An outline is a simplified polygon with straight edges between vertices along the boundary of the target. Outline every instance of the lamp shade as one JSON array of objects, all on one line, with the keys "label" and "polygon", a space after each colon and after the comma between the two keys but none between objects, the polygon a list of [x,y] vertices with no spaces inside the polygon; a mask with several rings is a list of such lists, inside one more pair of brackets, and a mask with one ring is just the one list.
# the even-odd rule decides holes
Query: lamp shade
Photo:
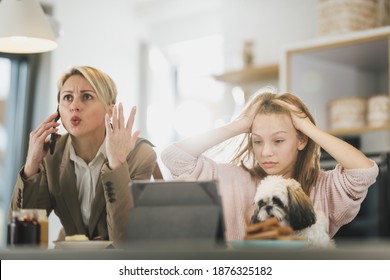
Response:
[{"label": "lamp shade", "polygon": [[57,46],[56,40],[48,18],[43,11],[42,8],[38,2],[34,0],[1,0],[0,5],[0,52],[13,53],[39,53],[54,50]]}]

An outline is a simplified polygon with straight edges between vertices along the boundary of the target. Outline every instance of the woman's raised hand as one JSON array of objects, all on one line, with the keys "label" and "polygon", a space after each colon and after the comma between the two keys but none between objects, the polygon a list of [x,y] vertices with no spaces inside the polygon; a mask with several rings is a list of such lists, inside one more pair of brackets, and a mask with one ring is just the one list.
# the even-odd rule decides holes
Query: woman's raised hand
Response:
[{"label": "woman's raised hand", "polygon": [[136,113],[136,107],[133,107],[131,111],[128,119],[126,123],[125,122],[123,110],[123,106],[120,102],[118,106],[114,105],[112,118],[110,123],[110,118],[107,113],[105,117],[106,135],[106,150],[110,168],[114,169],[126,162],[127,156],[134,148],[139,135],[140,131],[138,130],[133,133],[133,129],[134,121]]},{"label": "woman's raised hand", "polygon": [[26,161],[24,168],[24,175],[27,177],[37,173],[39,170],[39,166],[44,157],[47,155],[49,148],[49,140],[48,136],[53,133],[57,133],[60,123],[54,121],[58,114],[57,112],[56,112],[48,117],[43,123],[38,126],[38,128],[30,132],[29,139],[29,143]]}]

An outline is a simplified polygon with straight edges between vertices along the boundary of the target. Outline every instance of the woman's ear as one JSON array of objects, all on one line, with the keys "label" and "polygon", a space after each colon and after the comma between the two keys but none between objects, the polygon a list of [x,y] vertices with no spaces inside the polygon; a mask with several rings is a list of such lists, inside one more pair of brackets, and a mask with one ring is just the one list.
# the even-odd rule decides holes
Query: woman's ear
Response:
[{"label": "woman's ear", "polygon": [[109,105],[107,109],[107,113],[109,116],[111,118],[113,114],[113,109],[115,105],[114,104],[110,104],[112,105]]},{"label": "woman's ear", "polygon": [[310,199],[303,191],[300,187],[298,188],[291,185],[288,185],[287,189],[289,209],[288,213],[288,217],[290,222],[290,226],[295,230],[301,230],[315,224],[316,220],[316,215]]}]

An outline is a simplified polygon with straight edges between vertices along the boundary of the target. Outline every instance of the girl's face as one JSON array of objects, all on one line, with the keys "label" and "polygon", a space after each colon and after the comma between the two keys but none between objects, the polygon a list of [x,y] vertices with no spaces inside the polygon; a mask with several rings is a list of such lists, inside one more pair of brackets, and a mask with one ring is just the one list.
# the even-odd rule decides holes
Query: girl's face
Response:
[{"label": "girl's face", "polygon": [[67,131],[72,135],[76,137],[86,137],[89,139],[100,138],[104,137],[105,129],[105,117],[106,109],[103,102],[99,100],[97,94],[89,82],[83,77],[79,75],[73,75],[67,79],[62,88],[60,94],[59,109],[62,123]]},{"label": "girl's face", "polygon": [[290,116],[283,114],[258,114],[254,119],[252,127],[252,142],[255,159],[263,170],[269,175],[281,175],[287,178],[292,177],[293,172],[298,153],[301,150],[307,145],[307,138],[299,139],[297,131],[293,125]]}]

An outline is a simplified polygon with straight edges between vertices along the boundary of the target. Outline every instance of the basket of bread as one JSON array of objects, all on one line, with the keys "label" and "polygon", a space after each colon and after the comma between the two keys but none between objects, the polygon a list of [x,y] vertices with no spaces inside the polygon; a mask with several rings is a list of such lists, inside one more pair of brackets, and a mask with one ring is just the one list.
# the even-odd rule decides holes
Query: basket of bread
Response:
[{"label": "basket of bread", "polygon": [[292,227],[288,226],[282,226],[276,217],[273,217],[259,223],[253,224],[247,227],[246,232],[245,240],[265,240],[269,239],[274,240],[304,240],[303,237],[292,235],[293,231]]}]

